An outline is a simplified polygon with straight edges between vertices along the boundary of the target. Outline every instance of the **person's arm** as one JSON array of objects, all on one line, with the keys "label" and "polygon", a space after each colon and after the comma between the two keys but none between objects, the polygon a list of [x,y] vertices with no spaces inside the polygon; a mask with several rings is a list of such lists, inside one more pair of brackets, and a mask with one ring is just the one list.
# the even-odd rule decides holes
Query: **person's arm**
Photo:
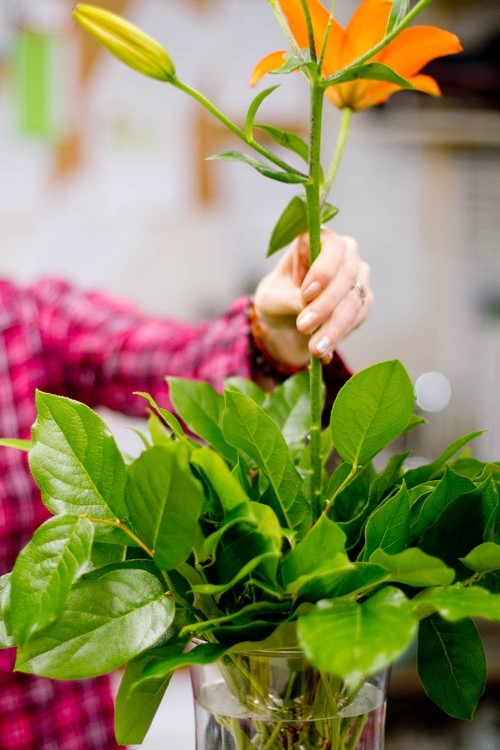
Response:
[{"label": "person's arm", "polygon": [[53,392],[72,397],[94,407],[99,405],[130,414],[145,414],[146,400],[133,394],[137,391],[149,392],[162,406],[170,407],[165,376],[170,375],[207,381],[220,391],[224,379],[230,375],[250,376],[250,366],[247,312],[248,302],[246,298],[237,301],[222,315],[195,325],[171,319],[164,319],[145,313],[132,304],[103,293],[77,289],[66,282],[49,279],[40,282],[33,287],[39,313],[39,322],[46,365],[48,386]]},{"label": "person's arm", "polygon": [[[367,266],[360,261],[353,241],[325,232],[322,252],[313,266],[308,270],[306,242],[302,239],[292,244],[275,268],[259,283],[253,304],[246,298],[237,301],[222,315],[195,325],[145,314],[132,305],[100,293],[78,291],[65,282],[43,281],[34,287],[39,313],[39,321],[50,388],[55,392],[70,396],[93,406],[99,405],[127,413],[145,413],[146,401],[132,394],[136,391],[147,391],[163,406],[169,406],[165,375],[177,376],[207,381],[220,391],[226,378],[232,375],[250,377],[267,390],[292,372],[306,366],[311,353],[319,353],[317,341],[328,339],[328,347],[322,353],[323,363],[330,363],[326,377],[337,390],[349,374],[339,356],[332,357],[334,345],[365,318],[371,305],[371,292],[364,301],[352,288],[353,280],[361,278],[368,285]],[[305,314],[317,322],[319,330],[310,338],[304,322]]]}]

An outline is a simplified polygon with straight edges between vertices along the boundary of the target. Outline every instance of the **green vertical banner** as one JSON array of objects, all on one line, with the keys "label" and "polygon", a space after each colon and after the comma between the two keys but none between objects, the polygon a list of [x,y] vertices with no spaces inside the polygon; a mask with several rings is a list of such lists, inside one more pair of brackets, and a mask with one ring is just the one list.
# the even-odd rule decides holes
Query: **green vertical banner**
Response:
[{"label": "green vertical banner", "polygon": [[13,58],[13,83],[16,125],[21,135],[32,137],[51,142],[60,139],[67,129],[67,102],[65,98],[66,89],[65,40],[64,35],[40,32],[27,28],[21,28],[18,33]]}]

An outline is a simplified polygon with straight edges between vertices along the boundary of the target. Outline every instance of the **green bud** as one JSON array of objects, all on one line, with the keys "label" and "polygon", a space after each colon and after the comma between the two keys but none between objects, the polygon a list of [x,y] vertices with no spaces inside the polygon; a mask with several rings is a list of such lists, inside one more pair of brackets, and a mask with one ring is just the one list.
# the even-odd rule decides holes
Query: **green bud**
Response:
[{"label": "green bud", "polygon": [[76,21],[94,38],[120,60],[137,71],[147,76],[164,81],[172,79],[175,75],[175,66],[165,49],[155,40],[131,23],[116,14],[104,9],[88,4],[78,3],[72,12]]}]

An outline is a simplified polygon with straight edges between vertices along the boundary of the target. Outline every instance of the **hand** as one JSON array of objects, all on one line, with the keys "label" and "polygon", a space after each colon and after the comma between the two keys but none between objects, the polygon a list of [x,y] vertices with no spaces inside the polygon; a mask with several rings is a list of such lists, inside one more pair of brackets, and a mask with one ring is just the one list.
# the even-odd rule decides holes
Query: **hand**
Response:
[{"label": "hand", "polygon": [[308,237],[303,235],[293,242],[274,269],[262,279],[257,288],[254,299],[255,307],[261,325],[264,345],[272,357],[286,364],[306,365],[311,355],[319,357],[325,365],[331,361],[335,347],[367,318],[373,303],[373,295],[369,286],[369,265],[359,258],[357,242],[351,237],[338,235],[330,230],[323,229],[321,251],[314,263],[310,267]]}]

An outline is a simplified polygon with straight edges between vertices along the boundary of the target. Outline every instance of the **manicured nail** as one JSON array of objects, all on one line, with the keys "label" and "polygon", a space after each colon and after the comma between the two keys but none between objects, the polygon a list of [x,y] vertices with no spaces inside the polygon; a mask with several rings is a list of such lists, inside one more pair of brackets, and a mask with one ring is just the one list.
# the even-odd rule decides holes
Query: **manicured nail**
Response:
[{"label": "manicured nail", "polygon": [[317,319],[317,314],[312,311],[304,311],[298,316],[297,321],[297,327],[301,330],[307,331],[313,328],[314,324]]},{"label": "manicured nail", "polygon": [[328,336],[322,336],[316,344],[316,349],[321,356],[325,356],[331,347],[331,342]]},{"label": "manicured nail", "polygon": [[302,293],[302,296],[305,301],[309,301],[316,297],[321,290],[321,284],[317,281],[312,281],[306,288]]}]

